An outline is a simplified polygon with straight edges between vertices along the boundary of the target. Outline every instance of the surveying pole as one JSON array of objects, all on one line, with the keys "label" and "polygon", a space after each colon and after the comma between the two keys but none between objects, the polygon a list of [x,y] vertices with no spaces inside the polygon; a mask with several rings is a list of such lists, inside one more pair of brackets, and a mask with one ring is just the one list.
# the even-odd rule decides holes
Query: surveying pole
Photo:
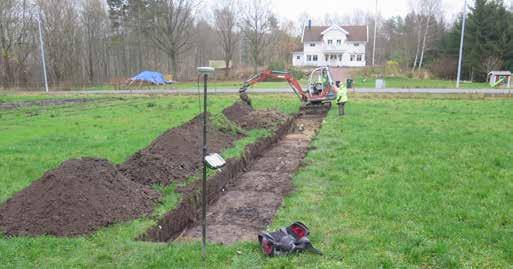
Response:
[{"label": "surveying pole", "polygon": [[208,78],[209,74],[213,73],[214,69],[210,67],[198,67],[197,69],[199,73],[203,76],[204,81],[203,116],[203,138],[202,159],[203,167],[202,190],[202,258],[205,259],[206,257],[206,244],[207,236],[206,238],[207,226],[207,166],[207,162],[206,160],[208,147],[207,149],[207,90]]}]

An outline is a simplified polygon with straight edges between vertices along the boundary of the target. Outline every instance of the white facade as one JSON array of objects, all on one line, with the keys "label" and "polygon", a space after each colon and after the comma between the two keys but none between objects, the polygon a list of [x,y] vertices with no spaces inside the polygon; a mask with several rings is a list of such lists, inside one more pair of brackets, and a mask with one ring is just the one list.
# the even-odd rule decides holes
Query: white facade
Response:
[{"label": "white facade", "polygon": [[361,67],[366,66],[366,51],[367,39],[359,41],[352,40],[348,40],[349,33],[340,26],[334,25],[321,32],[319,36],[319,40],[306,40],[304,34],[303,35],[304,48],[302,52],[293,52],[293,66],[327,66],[350,67]]}]

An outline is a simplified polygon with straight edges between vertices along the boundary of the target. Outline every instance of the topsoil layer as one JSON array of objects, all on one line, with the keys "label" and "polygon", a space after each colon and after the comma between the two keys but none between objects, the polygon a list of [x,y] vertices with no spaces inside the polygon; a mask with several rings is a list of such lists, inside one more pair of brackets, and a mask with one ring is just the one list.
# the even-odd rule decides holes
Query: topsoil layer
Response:
[{"label": "topsoil layer", "polygon": [[238,124],[241,128],[248,129],[266,129],[275,127],[279,123],[283,122],[287,120],[287,116],[280,112],[275,110],[270,109],[260,110],[255,110],[250,106],[243,102],[238,102],[233,105],[227,108],[223,111],[224,115],[230,120]]},{"label": "topsoil layer", "polygon": [[[147,185],[158,184],[167,185],[171,182],[182,181],[195,174],[202,164],[201,160],[203,139],[202,135],[203,125],[203,117],[199,116],[179,127],[169,130],[159,137],[148,148],[141,150],[124,163],[119,166],[119,170],[129,179],[139,183]],[[209,124],[208,129],[208,148],[209,152],[219,152],[233,145],[234,136],[230,133],[225,133]]]},{"label": "topsoil layer", "polygon": [[153,206],[159,197],[159,193],[125,178],[109,161],[89,158],[84,158],[79,160],[68,160],[55,170],[47,172],[44,176],[25,189],[19,192],[0,207],[0,229],[8,235],[44,235],[71,236],[90,233],[101,227],[111,224],[137,218],[152,212]]}]

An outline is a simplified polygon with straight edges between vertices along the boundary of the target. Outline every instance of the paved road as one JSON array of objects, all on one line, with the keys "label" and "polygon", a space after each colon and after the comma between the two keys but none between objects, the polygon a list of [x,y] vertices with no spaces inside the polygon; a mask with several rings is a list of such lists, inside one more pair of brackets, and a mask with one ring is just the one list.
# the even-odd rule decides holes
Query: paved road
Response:
[{"label": "paved road", "polygon": [[[383,89],[377,89],[359,88],[354,91],[358,93],[372,93],[385,94],[383,93],[397,94],[401,93],[406,94],[416,94],[420,93],[433,94],[484,94],[505,95],[509,95],[513,94],[513,89],[438,89],[434,88],[416,89],[401,89],[397,88]],[[156,89],[152,90],[101,90],[79,91],[70,91],[65,93],[78,94],[123,94],[121,95],[130,94],[197,94],[198,90],[194,89],[168,90],[163,90]],[[290,88],[282,88],[278,89],[251,89],[249,93],[288,93],[292,91]],[[209,89],[209,93],[214,94],[220,94],[237,93],[239,89]],[[64,92],[53,92],[56,94],[64,93]]]}]

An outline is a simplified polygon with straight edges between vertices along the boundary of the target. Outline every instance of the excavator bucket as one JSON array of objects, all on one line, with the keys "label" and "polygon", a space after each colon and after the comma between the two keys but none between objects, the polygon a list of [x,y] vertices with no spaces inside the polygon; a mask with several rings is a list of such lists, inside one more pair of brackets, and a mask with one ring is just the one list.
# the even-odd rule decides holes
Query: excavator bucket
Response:
[{"label": "excavator bucket", "polygon": [[323,103],[306,103],[301,106],[301,112],[306,115],[326,115],[330,110],[332,106],[332,102],[325,102]]}]

